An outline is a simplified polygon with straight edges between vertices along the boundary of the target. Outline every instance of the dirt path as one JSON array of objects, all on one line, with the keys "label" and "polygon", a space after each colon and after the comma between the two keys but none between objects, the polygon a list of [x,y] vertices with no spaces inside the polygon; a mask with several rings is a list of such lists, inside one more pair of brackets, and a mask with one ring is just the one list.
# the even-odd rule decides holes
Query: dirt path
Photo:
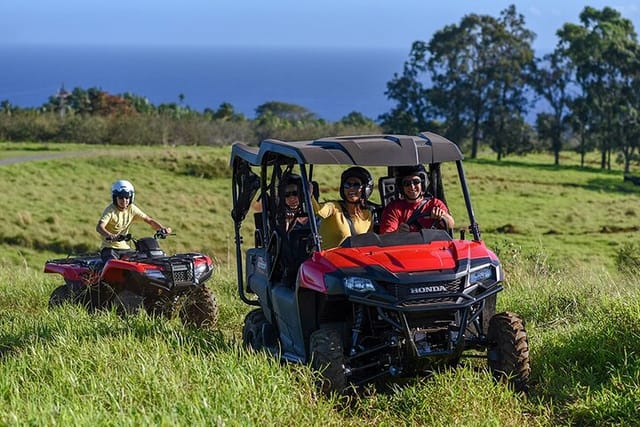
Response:
[{"label": "dirt path", "polygon": [[66,152],[46,153],[42,153],[30,155],[23,155],[19,156],[0,159],[0,166],[9,165],[26,162],[33,161],[67,158],[87,157],[96,156],[100,154],[96,152],[83,152],[77,151],[75,152]]}]

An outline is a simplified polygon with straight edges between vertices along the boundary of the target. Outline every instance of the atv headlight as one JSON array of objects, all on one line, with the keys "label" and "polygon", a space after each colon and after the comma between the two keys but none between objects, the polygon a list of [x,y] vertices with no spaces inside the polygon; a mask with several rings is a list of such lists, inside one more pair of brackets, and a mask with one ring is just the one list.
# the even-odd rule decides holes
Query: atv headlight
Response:
[{"label": "atv headlight", "polygon": [[207,263],[201,263],[195,267],[195,277],[198,278],[199,278],[205,274],[208,270],[209,269]]},{"label": "atv headlight", "polygon": [[479,282],[482,282],[488,279],[492,279],[495,280],[495,270],[490,266],[474,271],[470,272],[469,279],[469,284],[475,284]]},{"label": "atv headlight", "polygon": [[145,275],[153,279],[163,280],[166,278],[161,270],[153,269],[148,269],[150,270],[145,270]]},{"label": "atv headlight", "polygon": [[346,289],[357,292],[370,292],[375,291],[375,287],[372,281],[366,278],[354,276],[350,276],[343,279],[343,283]]}]

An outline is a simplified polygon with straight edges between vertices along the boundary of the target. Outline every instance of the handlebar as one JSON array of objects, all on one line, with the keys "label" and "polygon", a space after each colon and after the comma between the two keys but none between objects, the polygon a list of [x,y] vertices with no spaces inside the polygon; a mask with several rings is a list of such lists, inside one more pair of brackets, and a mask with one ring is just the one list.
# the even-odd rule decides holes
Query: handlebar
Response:
[{"label": "handlebar", "polygon": [[105,240],[110,241],[114,241],[118,242],[123,241],[129,241],[132,239],[132,235],[130,234],[126,234],[124,235],[116,235],[116,236],[112,238],[110,237],[106,237]]},{"label": "handlebar", "polygon": [[170,234],[166,228],[160,228],[162,229],[158,229],[154,235],[154,238],[157,239],[166,239]]},{"label": "handlebar", "polygon": [[[135,240],[130,233],[124,235],[120,234],[112,238],[110,237],[106,237],[105,240],[114,242],[128,241]],[[166,239],[170,234],[166,228],[158,229],[153,236],[154,239]]]}]

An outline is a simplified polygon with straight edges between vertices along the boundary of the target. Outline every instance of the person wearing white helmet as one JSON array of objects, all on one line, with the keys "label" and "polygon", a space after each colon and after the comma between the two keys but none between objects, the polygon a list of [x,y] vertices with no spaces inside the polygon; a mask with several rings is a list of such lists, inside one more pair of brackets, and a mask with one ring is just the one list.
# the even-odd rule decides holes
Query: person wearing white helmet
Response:
[{"label": "person wearing white helmet", "polygon": [[96,226],[96,231],[103,237],[101,253],[101,257],[105,262],[110,259],[118,258],[120,253],[132,250],[127,242],[122,240],[118,240],[118,236],[128,235],[131,224],[136,221],[143,221],[150,225],[154,230],[163,230],[167,234],[171,233],[171,229],[165,227],[156,220],[146,214],[134,204],[135,194],[134,186],[128,180],[118,180],[111,186],[112,203],[105,208]]}]

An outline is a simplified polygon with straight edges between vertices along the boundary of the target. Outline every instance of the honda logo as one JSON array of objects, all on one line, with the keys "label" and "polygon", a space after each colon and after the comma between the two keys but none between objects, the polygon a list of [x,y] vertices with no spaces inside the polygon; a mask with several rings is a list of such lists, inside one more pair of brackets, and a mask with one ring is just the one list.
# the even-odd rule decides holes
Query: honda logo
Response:
[{"label": "honda logo", "polygon": [[411,288],[409,289],[409,293],[412,294],[435,293],[438,292],[446,292],[447,288],[446,287],[442,285],[437,285],[439,286],[427,286]]}]

